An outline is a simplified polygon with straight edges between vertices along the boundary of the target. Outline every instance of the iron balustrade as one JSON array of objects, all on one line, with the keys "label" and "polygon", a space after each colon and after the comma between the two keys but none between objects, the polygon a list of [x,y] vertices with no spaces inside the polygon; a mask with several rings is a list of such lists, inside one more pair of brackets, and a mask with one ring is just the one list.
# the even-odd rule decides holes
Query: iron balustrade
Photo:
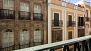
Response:
[{"label": "iron balustrade", "polygon": [[85,24],[85,22],[78,22],[78,26],[84,26]]},{"label": "iron balustrade", "polygon": [[[63,21],[61,20],[60,19],[57,26],[54,24],[54,20],[52,20],[52,27],[61,27],[63,26]],[[56,24],[57,24],[57,23],[56,22]]]},{"label": "iron balustrade", "polygon": [[[15,50],[13,51],[41,51],[46,50],[51,51],[55,51],[55,48],[58,47],[62,46],[63,50],[64,51],[70,51],[69,48],[70,44],[75,46],[73,46],[74,49],[72,50],[77,51],[91,51],[91,35],[87,36],[86,36],[78,38],[67,40],[53,43],[43,45],[31,47],[23,49]],[[60,49],[60,48],[59,47],[59,49]]]},{"label": "iron balustrade", "polygon": [[14,10],[4,9],[0,9],[0,19],[15,19],[15,11]]},{"label": "iron balustrade", "polygon": [[33,13],[33,20],[43,21],[43,14],[41,13]]},{"label": "iron balustrade", "polygon": [[13,51],[14,49],[14,45],[12,46],[0,48],[0,51]]},{"label": "iron balustrade", "polygon": [[19,11],[19,18],[17,19],[22,20],[30,20],[30,12],[23,11]]},{"label": "iron balustrade", "polygon": [[68,27],[75,26],[76,25],[76,21],[67,21],[67,25]]},{"label": "iron balustrade", "polygon": [[85,17],[86,22],[87,21],[90,21],[90,17]]}]

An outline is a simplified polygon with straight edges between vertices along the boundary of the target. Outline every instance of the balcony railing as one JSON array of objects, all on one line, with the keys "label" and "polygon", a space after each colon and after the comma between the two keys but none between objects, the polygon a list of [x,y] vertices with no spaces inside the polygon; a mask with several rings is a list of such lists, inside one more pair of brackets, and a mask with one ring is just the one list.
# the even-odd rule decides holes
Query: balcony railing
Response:
[{"label": "balcony railing", "polygon": [[19,18],[17,19],[22,20],[30,20],[30,12],[23,11],[19,11]]},{"label": "balcony railing", "polygon": [[52,27],[62,27],[63,25],[63,21],[61,20],[58,21],[60,22],[55,23],[53,19],[52,21]]},{"label": "balcony railing", "polygon": [[0,51],[13,51],[14,49],[14,44],[13,46],[2,48],[0,48]]},{"label": "balcony railing", "polygon": [[15,19],[15,11],[14,10],[4,9],[0,9],[0,19]]},{"label": "balcony railing", "polygon": [[72,27],[76,25],[76,21],[67,21],[67,26],[69,27],[73,26]]},{"label": "balcony railing", "polygon": [[85,17],[85,21],[90,21],[90,18],[89,17]]},{"label": "balcony railing", "polygon": [[33,20],[43,21],[43,14],[41,13],[34,13],[33,16]]},{"label": "balcony railing", "polygon": [[85,24],[85,22],[78,22],[78,26],[84,26]]}]

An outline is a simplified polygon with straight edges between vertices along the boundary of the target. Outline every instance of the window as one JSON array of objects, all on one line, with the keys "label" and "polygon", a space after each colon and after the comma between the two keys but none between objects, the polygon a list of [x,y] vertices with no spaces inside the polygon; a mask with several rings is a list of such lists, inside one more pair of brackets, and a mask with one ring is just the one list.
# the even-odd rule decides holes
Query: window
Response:
[{"label": "window", "polygon": [[72,31],[69,31],[68,34],[68,39],[72,39]]},{"label": "window", "polygon": [[39,29],[35,29],[34,34],[34,43],[40,43],[41,41],[41,31]]},{"label": "window", "polygon": [[29,12],[29,4],[27,3],[21,2],[20,5],[21,6],[20,9],[21,11],[25,11]]},{"label": "window", "polygon": [[29,43],[29,31],[26,29],[22,29],[21,33],[20,34],[20,45],[30,44]]},{"label": "window", "polygon": [[72,26],[72,15],[68,15],[68,26]]},{"label": "window", "polygon": [[78,17],[78,26],[84,26],[84,17]]},{"label": "window", "polygon": [[3,0],[3,9],[7,9],[14,10],[14,0]]},{"label": "window", "polygon": [[2,40],[3,38],[2,46],[3,48],[11,46],[15,45],[14,44],[14,34],[12,30],[10,29],[8,29],[3,32],[3,36]]},{"label": "window", "polygon": [[34,13],[41,13],[41,5],[39,5],[35,4],[34,7]]},{"label": "window", "polygon": [[60,17],[59,19],[59,13],[54,13],[54,26],[59,26],[59,21]]}]

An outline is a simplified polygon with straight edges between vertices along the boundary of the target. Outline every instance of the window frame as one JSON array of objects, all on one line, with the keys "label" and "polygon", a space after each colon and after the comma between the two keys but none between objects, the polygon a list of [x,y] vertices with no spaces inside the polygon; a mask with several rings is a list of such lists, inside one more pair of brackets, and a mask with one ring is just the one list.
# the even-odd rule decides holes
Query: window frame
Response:
[{"label": "window frame", "polygon": [[[20,32],[20,45],[25,45],[25,44],[29,44],[29,30],[28,29],[26,29],[25,30],[23,29],[21,30],[21,32]],[[27,36],[24,35],[27,33],[28,35]],[[22,34],[22,33],[24,33]],[[26,37],[28,37],[26,38]],[[28,39],[27,39],[28,38]],[[27,42],[26,42],[27,41]]]},{"label": "window frame", "polygon": [[[69,30],[68,33],[68,39],[73,39],[73,30]],[[69,32],[72,32],[72,38],[69,37]]]},{"label": "window frame", "polygon": [[[40,4],[34,4],[33,9],[34,7],[34,13],[38,13],[42,13],[42,5]],[[37,10],[40,8],[38,7],[39,5],[41,9],[40,12],[35,10],[35,5],[37,5]],[[35,11],[36,11],[37,12],[35,12]]]},{"label": "window frame", "polygon": [[[29,3],[25,2],[20,2],[20,11],[30,12],[29,9],[30,11]],[[28,4],[28,10],[26,10],[26,6],[27,8],[26,4]],[[22,11],[22,8],[21,3],[23,3],[23,7],[24,7]]]},{"label": "window frame", "polygon": [[[34,29],[34,43],[41,43],[42,42],[42,34],[41,34],[41,30],[39,29],[39,31],[36,31],[36,29]],[[37,35],[37,38],[35,38],[36,36],[35,36],[35,32],[37,32],[38,35]],[[38,38],[38,37],[40,37]],[[40,36],[39,36],[40,35]]]},{"label": "window frame", "polygon": [[[15,5],[14,0],[12,0],[13,2],[13,9],[12,9],[9,8],[10,4],[9,5],[10,1],[11,0],[7,0],[8,2],[7,9],[11,9],[10,10],[14,10],[14,3]],[[4,3],[5,5],[4,1],[6,0],[3,0],[3,9],[5,9],[7,8],[4,8]]]},{"label": "window frame", "polygon": [[[2,46],[3,48],[13,46],[14,44],[14,31],[12,29],[7,29],[3,31],[2,42]],[[7,34],[8,35],[7,38],[5,38],[3,37]],[[5,31],[7,30],[11,30],[13,31]],[[4,42],[6,39],[7,41],[8,42]],[[7,46],[3,46],[6,44],[7,44]],[[12,33],[13,36],[11,36]],[[7,39],[8,39],[9,40],[7,40]],[[11,43],[13,44],[10,44]]]}]

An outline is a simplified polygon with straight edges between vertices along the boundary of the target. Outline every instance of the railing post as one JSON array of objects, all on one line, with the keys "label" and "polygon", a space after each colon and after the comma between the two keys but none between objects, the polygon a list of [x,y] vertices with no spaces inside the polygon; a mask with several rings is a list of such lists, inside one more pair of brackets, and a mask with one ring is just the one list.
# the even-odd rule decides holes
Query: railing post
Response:
[{"label": "railing post", "polygon": [[68,44],[67,47],[67,51],[70,51],[69,48]]},{"label": "railing post", "polygon": [[79,43],[78,41],[77,46],[78,51],[80,51],[80,48]]},{"label": "railing post", "polygon": [[86,41],[82,41],[81,51],[84,51],[85,44],[84,46],[85,42]]},{"label": "railing post", "polygon": [[50,49],[50,51],[55,51],[54,47],[53,49]]},{"label": "railing post", "polygon": [[63,51],[66,51],[66,44],[63,48]]},{"label": "railing post", "polygon": [[74,51],[76,51],[76,49],[77,43],[74,43]]},{"label": "railing post", "polygon": [[88,42],[89,44],[89,51],[91,51],[91,40],[90,38]]},{"label": "railing post", "polygon": [[63,49],[63,51],[69,51],[69,46],[67,45],[65,45]]},{"label": "railing post", "polygon": [[85,41],[85,50],[88,51],[88,48],[87,41]]}]

